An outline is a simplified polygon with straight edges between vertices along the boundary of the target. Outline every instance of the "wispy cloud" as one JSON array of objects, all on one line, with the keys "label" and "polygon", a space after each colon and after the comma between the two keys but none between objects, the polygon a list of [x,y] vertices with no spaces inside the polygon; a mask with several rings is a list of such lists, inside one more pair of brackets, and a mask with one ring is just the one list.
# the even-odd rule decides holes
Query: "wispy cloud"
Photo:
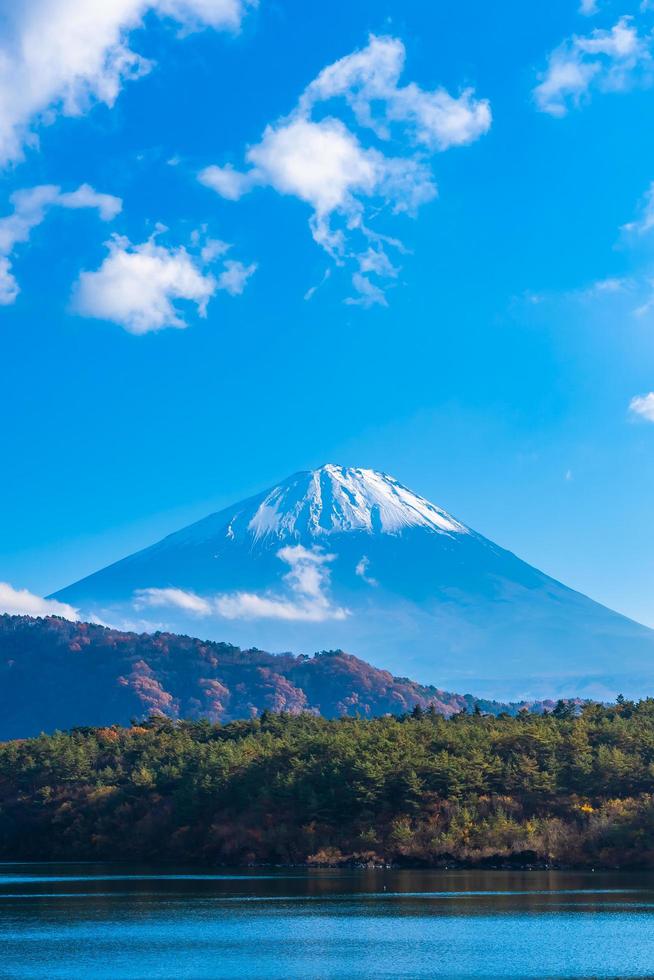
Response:
[{"label": "wispy cloud", "polygon": [[[430,154],[473,142],[490,129],[491,113],[487,100],[477,99],[469,87],[454,97],[442,88],[426,90],[414,83],[400,84],[405,62],[405,46],[396,38],[371,36],[367,46],[328,66],[306,87],[292,113],[267,126],[260,141],[249,148],[244,157],[248,168],[240,172],[231,165],[205,167],[198,179],[228,200],[236,201],[256,187],[271,187],[281,194],[297,197],[311,207],[310,227],[314,240],[339,264],[354,263],[353,284],[357,294],[350,302],[368,306],[387,302],[379,283],[398,274],[387,253],[401,244],[371,230],[370,221],[373,207],[386,206],[396,213],[415,214],[419,207],[434,198],[437,192],[432,170],[426,160]],[[392,139],[403,143],[405,155],[393,157],[384,151],[384,144]],[[349,112],[359,132],[341,118],[344,112]],[[373,137],[375,146],[362,142],[363,133]]]},{"label": "wispy cloud", "polygon": [[33,229],[43,222],[49,209],[56,207],[73,210],[84,209],[96,209],[102,221],[111,221],[122,209],[122,200],[112,195],[97,192],[89,184],[82,184],[73,192],[63,192],[57,185],[41,185],[16,191],[9,197],[13,209],[10,214],[0,218],[0,305],[9,305],[15,302],[20,289],[12,269],[12,257],[18,245],[28,242]]},{"label": "wispy cloud", "polygon": [[0,582],[0,613],[5,613],[13,615],[24,615],[38,617],[57,616],[74,621],[80,620],[80,615],[78,610],[67,604],[52,600],[45,599],[30,592],[26,589],[16,589],[6,582]]},{"label": "wispy cloud", "polygon": [[310,287],[304,294],[304,299],[307,301],[311,300],[315,294],[331,277],[331,269],[327,268],[318,283]]},{"label": "wispy cloud", "polygon": [[21,159],[25,145],[35,145],[39,128],[52,123],[59,115],[79,117],[99,102],[112,107],[125,83],[147,74],[154,63],[130,48],[130,33],[144,26],[146,15],[151,13],[173,20],[181,27],[180,36],[202,27],[237,32],[248,8],[256,5],[256,0],[113,0],[109,2],[80,2],[76,0],[20,0],[2,4],[3,29],[0,41],[0,90],[6,94],[0,102],[0,165]]},{"label": "wispy cloud", "polygon": [[184,611],[203,616],[209,615],[212,610],[211,603],[192,592],[170,587],[168,588],[148,588],[137,590],[134,595],[134,605],[137,610],[145,607],[174,607]]},{"label": "wispy cloud", "polygon": [[363,556],[357,564],[355,570],[356,575],[358,576],[369,585],[376,587],[379,583],[376,579],[368,574],[368,570],[370,566],[370,562],[368,556]]},{"label": "wispy cloud", "polygon": [[330,578],[329,565],[336,559],[336,555],[322,552],[319,548],[307,549],[300,545],[283,547],[276,555],[291,568],[284,578],[292,597],[267,593],[262,595],[243,592],[238,592],[216,597],[216,607],[219,614],[227,619],[264,618],[298,621],[320,622],[328,620],[343,620],[348,614],[347,610],[333,604],[328,593]]},{"label": "wispy cloud", "polygon": [[627,90],[637,84],[651,84],[653,77],[652,34],[640,34],[632,16],[623,16],[609,29],[597,29],[586,35],[574,35],[566,39],[549,55],[547,68],[533,92],[536,105],[541,111],[557,117],[563,117],[571,107],[577,107],[595,90],[603,92]]},{"label": "wispy cloud", "polygon": [[593,294],[621,293],[630,288],[632,284],[632,280],[622,277],[608,277],[604,279],[598,280],[591,285],[589,291]]},{"label": "wispy cloud", "polygon": [[597,13],[599,8],[598,4],[598,0],[581,0],[579,8],[580,13],[585,16],[592,16]]},{"label": "wispy cloud", "polygon": [[217,288],[223,290],[234,296],[242,294],[248,281],[255,272],[258,264],[254,263],[247,265],[239,261],[230,259],[225,261],[223,270],[219,275],[217,281]]},{"label": "wispy cloud", "polygon": [[352,285],[355,291],[355,295],[346,298],[345,303],[349,305],[360,306],[367,308],[377,305],[382,306],[388,306],[385,292],[380,286],[370,280],[371,279],[360,272],[354,272],[352,276]]},{"label": "wispy cloud", "polygon": [[640,205],[639,214],[638,218],[622,226],[621,230],[630,233],[644,234],[650,231],[654,228],[654,180],[647,190]]},{"label": "wispy cloud", "polygon": [[277,557],[288,566],[290,570],[282,577],[287,589],[286,593],[268,591],[264,593],[237,591],[204,597],[178,588],[148,588],[137,590],[134,596],[134,605],[138,609],[145,607],[170,607],[201,616],[215,615],[229,620],[248,619],[270,619],[290,621],[319,622],[344,619],[349,614],[347,609],[334,604],[329,594],[330,578],[329,565],[336,559],[335,555],[322,552],[319,548],[308,549],[298,545],[284,547],[277,552]]}]

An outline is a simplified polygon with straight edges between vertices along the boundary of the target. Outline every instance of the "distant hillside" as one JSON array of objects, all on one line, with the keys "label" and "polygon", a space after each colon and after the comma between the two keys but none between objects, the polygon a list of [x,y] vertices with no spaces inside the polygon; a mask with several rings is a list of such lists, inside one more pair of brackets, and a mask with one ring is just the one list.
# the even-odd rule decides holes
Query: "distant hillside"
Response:
[{"label": "distant hillside", "polygon": [[552,702],[506,704],[448,692],[391,675],[341,651],[320,652],[312,657],[270,653],[168,633],[138,634],[52,617],[42,619],[3,615],[0,619],[0,739],[20,738],[75,726],[125,724],[158,712],[171,718],[200,719],[221,722],[257,716],[264,711],[297,713],[309,711],[331,718],[346,715],[377,716],[389,713],[398,714],[432,705],[444,717],[475,707],[495,715],[503,710],[513,714],[525,706],[539,710],[553,706]]}]

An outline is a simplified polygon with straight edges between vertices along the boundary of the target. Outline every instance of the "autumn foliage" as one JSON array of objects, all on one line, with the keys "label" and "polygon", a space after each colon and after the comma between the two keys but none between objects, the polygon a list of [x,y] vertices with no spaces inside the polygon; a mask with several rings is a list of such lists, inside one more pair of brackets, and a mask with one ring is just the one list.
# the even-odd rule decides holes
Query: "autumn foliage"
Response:
[{"label": "autumn foliage", "polygon": [[51,617],[42,619],[0,615],[0,738],[22,737],[79,725],[105,726],[159,714],[175,719],[207,719],[213,722],[255,717],[263,711],[297,713],[310,711],[330,718],[345,715],[370,717],[387,713],[401,714],[417,705],[450,715],[478,703],[485,712],[517,711],[522,705],[506,705],[451,693],[391,675],[341,651],[323,652],[311,657],[276,654],[167,633],[139,634]]},{"label": "autumn foliage", "polygon": [[461,713],[447,719],[432,709],[373,719],[345,718],[330,720],[308,713],[276,714],[266,711],[258,718],[223,725],[156,717],[130,727],[102,726],[0,744],[0,859],[111,859],[188,861],[233,866],[256,863],[402,863],[410,865],[567,865],[591,867],[654,867],[654,699],[635,704],[621,699],[614,706],[558,704],[552,713],[490,716]]}]

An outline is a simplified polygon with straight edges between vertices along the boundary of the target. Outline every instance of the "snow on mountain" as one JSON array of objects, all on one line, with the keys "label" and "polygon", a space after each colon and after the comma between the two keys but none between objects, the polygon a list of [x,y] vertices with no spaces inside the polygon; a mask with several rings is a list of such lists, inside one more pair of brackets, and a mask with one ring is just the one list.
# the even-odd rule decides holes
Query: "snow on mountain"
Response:
[{"label": "snow on mountain", "polygon": [[477,533],[391,477],[377,471],[326,464],[317,470],[297,473],[271,489],[210,516],[56,593],[55,597],[117,626],[172,629],[261,648],[305,652],[340,647],[398,674],[411,675],[422,682],[502,698],[583,694],[598,696],[650,693],[654,674],[654,633],[562,585]]},{"label": "snow on mountain", "polygon": [[290,540],[326,540],[330,535],[359,531],[370,533],[397,534],[408,528],[423,528],[442,534],[469,534],[469,530],[445,511],[416,494],[388,475],[370,469],[348,468],[327,464],[318,469],[295,474],[266,492],[206,518],[162,541],[191,544],[224,538],[269,548]]},{"label": "snow on mountain", "polygon": [[247,526],[256,540],[272,534],[280,538],[307,533],[315,537],[348,531],[362,531],[395,534],[409,527],[423,527],[441,533],[467,533],[468,529],[441,509],[409,490],[392,477],[369,469],[346,468],[328,464],[310,473],[300,473],[271,490],[257,508]]}]

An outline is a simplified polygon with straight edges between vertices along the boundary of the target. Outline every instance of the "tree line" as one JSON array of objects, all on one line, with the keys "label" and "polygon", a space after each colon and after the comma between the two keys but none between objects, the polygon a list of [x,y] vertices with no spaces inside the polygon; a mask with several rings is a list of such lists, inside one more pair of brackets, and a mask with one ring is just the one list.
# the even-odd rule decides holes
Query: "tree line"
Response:
[{"label": "tree line", "polygon": [[420,706],[403,716],[327,719],[311,714],[264,713],[258,718],[221,725],[207,721],[174,721],[160,716],[126,727],[83,728],[0,744],[0,858],[5,859],[119,859],[195,861],[230,866],[265,863],[282,864],[396,863],[419,866],[499,864],[610,867],[654,867],[654,698],[635,703],[621,698],[612,706],[558,703],[551,713],[489,716],[462,712],[448,719]]}]

